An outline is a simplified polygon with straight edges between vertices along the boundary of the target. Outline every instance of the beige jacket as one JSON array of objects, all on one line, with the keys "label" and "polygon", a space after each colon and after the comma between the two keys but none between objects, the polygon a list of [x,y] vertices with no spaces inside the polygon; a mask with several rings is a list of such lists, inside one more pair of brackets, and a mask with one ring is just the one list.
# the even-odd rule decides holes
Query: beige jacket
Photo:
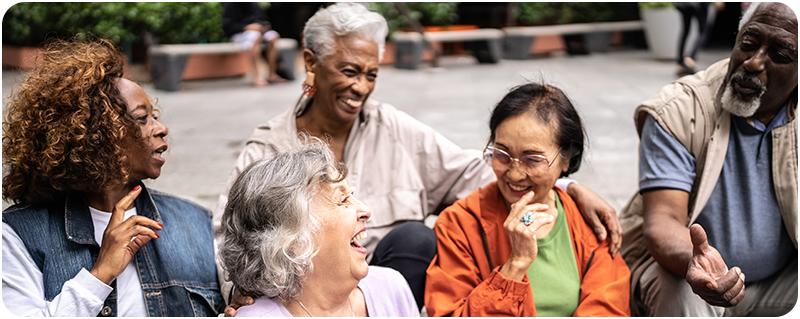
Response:
[{"label": "beige jacket", "polygon": [[[725,59],[692,76],[684,77],[662,88],[657,94],[643,102],[635,111],[634,119],[637,131],[640,135],[646,118],[646,114],[650,114],[670,135],[687,148],[696,160],[696,178],[690,194],[688,227],[695,221],[710,197],[721,171],[727,149],[730,132],[730,113],[721,108],[717,97],[720,93],[728,67],[728,59]],[[797,101],[793,100],[787,108],[788,124],[774,129],[772,133],[773,155],[773,180],[781,214],[795,247],[798,239],[797,171],[798,159],[796,108]],[[622,253],[632,272],[632,291],[634,297],[639,279],[644,270],[655,261],[647,251],[642,232],[643,214],[642,197],[637,192],[620,213],[620,221],[624,231]]]},{"label": "beige jacket", "polygon": [[[347,183],[356,189],[354,195],[371,209],[373,215],[366,223],[368,237],[360,242],[371,254],[380,239],[396,226],[405,221],[423,221],[426,216],[439,211],[495,179],[492,169],[482,161],[480,151],[462,149],[428,126],[388,104],[368,98],[348,137],[344,152],[344,160],[348,168]],[[286,146],[286,140],[297,139],[296,117],[303,113],[311,100],[303,95],[296,105],[262,125],[257,126],[242,151],[221,195],[216,209],[213,214],[213,224],[216,240],[220,240],[220,220],[228,199],[227,194],[234,180],[249,164],[258,159],[271,157]],[[228,298],[229,285],[223,285],[223,295]]]}]

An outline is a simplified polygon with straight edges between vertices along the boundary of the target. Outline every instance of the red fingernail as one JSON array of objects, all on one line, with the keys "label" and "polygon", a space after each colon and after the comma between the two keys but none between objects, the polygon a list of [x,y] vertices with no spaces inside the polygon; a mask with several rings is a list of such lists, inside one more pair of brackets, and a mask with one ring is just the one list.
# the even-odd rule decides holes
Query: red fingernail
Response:
[{"label": "red fingernail", "polygon": [[142,186],[138,185],[134,187],[133,190],[134,191],[138,191],[141,187]]},{"label": "red fingernail", "polygon": [[156,237],[156,238],[160,238],[160,235],[156,232],[154,232],[154,233]]},{"label": "red fingernail", "polygon": [[160,223],[157,224],[162,228],[165,227]]}]

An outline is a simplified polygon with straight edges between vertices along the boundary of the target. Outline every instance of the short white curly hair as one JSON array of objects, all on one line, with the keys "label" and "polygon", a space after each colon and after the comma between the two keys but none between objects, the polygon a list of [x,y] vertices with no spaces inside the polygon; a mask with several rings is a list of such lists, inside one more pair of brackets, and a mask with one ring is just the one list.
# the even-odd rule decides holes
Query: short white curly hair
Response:
[{"label": "short white curly hair", "polygon": [[265,296],[285,301],[294,299],[302,292],[304,280],[313,272],[312,260],[318,251],[316,240],[321,222],[316,213],[311,210],[311,201],[318,192],[320,183],[331,183],[341,181],[346,177],[347,169],[342,162],[337,162],[328,145],[319,139],[300,133],[298,141],[288,141],[290,147],[271,158],[266,158],[253,162],[237,177],[231,188],[228,201],[222,217],[223,239],[219,245],[219,256],[228,279],[245,294],[255,298]]},{"label": "short white curly hair", "polygon": [[336,38],[353,35],[373,41],[378,45],[379,53],[378,60],[383,56],[386,38],[388,34],[388,26],[386,21],[380,14],[371,11],[363,5],[352,3],[336,3],[319,10],[306,22],[303,32],[303,44],[305,48],[311,50],[316,55],[318,60],[321,61],[333,52]]}]

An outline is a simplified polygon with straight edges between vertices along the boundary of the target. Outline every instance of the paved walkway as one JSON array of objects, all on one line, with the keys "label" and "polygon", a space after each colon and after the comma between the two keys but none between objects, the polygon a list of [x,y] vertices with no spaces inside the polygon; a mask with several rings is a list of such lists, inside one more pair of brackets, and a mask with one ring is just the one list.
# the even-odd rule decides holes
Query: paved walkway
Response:
[{"label": "paved walkway", "polygon": [[[674,79],[675,66],[673,61],[658,61],[646,50],[628,50],[574,57],[562,55],[521,61],[504,60],[494,65],[479,65],[470,57],[444,57],[440,68],[425,68],[418,70],[400,70],[387,65],[381,68],[373,98],[392,104],[432,127],[463,148],[482,148],[488,139],[488,117],[493,106],[511,87],[530,81],[541,81],[563,88],[573,101],[584,119],[589,139],[589,146],[581,170],[572,177],[595,190],[619,211],[637,188],[637,153],[638,141],[632,119],[633,109],[643,100]],[[162,109],[162,122],[169,127],[169,151],[165,155],[167,162],[159,179],[148,182],[151,187],[187,198],[213,209],[238,154],[254,127],[292,106],[299,96],[301,79],[289,83],[259,88],[251,87],[247,78],[183,82],[180,92],[157,91],[149,83],[142,85],[146,92],[157,99]],[[729,55],[729,51],[717,50],[702,51],[699,56],[698,67],[703,68]],[[3,70],[3,96],[8,97],[11,86],[20,78],[21,73]]]}]

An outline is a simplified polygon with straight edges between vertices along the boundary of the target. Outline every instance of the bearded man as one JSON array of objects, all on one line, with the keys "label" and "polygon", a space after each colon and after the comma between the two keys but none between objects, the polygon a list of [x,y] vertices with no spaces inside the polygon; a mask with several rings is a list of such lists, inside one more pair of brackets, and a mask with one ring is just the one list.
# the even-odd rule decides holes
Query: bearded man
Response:
[{"label": "bearded man", "polygon": [[621,212],[624,233],[622,253],[632,272],[632,314],[642,316],[779,316],[789,312],[797,301],[797,241],[798,237],[797,206],[797,66],[798,27],[796,15],[788,6],[778,3],[753,3],[743,15],[731,56],[694,75],[682,78],[666,86],[636,109],[635,122],[640,138],[640,190]]}]

